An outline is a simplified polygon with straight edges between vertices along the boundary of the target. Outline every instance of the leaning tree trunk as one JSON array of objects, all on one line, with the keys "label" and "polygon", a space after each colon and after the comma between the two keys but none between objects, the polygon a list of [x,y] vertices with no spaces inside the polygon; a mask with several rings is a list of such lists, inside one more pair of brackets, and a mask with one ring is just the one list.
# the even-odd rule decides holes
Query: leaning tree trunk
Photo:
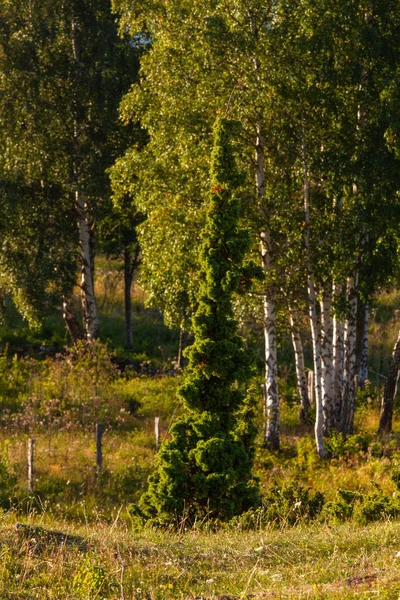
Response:
[{"label": "leaning tree trunk", "polygon": [[300,421],[302,423],[308,423],[310,420],[310,412],[311,406],[308,391],[308,380],[305,365],[303,346],[299,329],[297,311],[289,308],[289,312],[291,328],[291,333],[295,357],[295,361],[297,384],[301,402]]},{"label": "leaning tree trunk", "polygon": [[342,404],[341,411],[340,430],[344,435],[353,434],[356,390],[355,380],[357,363],[356,356],[357,308],[357,296],[358,274],[347,279],[347,292],[348,308],[345,325],[345,334],[344,332],[345,346],[344,379],[343,385]]},{"label": "leaning tree trunk", "polygon": [[385,432],[389,433],[392,431],[393,411],[394,401],[396,393],[400,367],[400,333],[399,333],[392,355],[389,367],[387,378],[384,389],[379,427],[379,433]]},{"label": "leaning tree trunk", "polygon": [[[272,284],[268,284],[264,297],[263,305],[264,311],[265,368],[265,413],[264,444],[271,450],[278,450],[280,446],[280,413],[278,389],[277,349],[276,328],[276,317],[275,296]],[[264,201],[265,195],[265,183],[264,154],[265,140],[259,126],[256,144],[256,191],[261,205]],[[262,265],[268,279],[272,267],[271,244],[271,233],[268,227],[260,233]],[[268,218],[267,211],[263,210],[266,219]]]},{"label": "leaning tree trunk", "polygon": [[333,357],[333,322],[331,312],[331,293],[326,285],[324,291],[321,306],[322,341],[321,346],[322,372],[322,386],[323,424],[323,432],[326,437],[330,434],[334,426],[334,380]]},{"label": "leaning tree trunk", "polygon": [[325,448],[323,436],[323,411],[321,381],[322,374],[321,363],[321,346],[319,326],[318,322],[317,301],[314,283],[314,277],[310,253],[310,203],[309,186],[306,155],[305,140],[303,138],[304,181],[303,179],[305,225],[304,230],[304,238],[306,259],[307,277],[309,308],[309,313],[311,328],[313,353],[315,384],[316,411],[315,432],[315,436],[317,452],[321,458],[326,457],[327,453]]}]

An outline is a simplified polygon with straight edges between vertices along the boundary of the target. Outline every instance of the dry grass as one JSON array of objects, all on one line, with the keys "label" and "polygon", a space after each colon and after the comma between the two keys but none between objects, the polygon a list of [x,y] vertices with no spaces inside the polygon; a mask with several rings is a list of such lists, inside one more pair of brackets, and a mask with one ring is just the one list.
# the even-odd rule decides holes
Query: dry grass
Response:
[{"label": "dry grass", "polygon": [[126,600],[156,600],[208,598],[282,598],[316,599],[327,598],[398,598],[400,591],[399,551],[400,547],[400,524],[391,522],[376,524],[361,528],[346,524],[338,527],[317,526],[278,530],[270,528],[256,533],[226,529],[215,533],[198,530],[171,532],[150,529],[141,533],[133,533],[120,515],[111,526],[101,522],[72,529],[62,522],[56,523],[42,515],[39,525],[80,535],[88,541],[89,549],[86,554],[76,548],[63,545],[38,546],[37,540],[26,540],[22,543],[13,527],[15,515],[3,515],[0,524],[1,545],[0,590],[1,598],[51,598],[76,599],[108,598]]}]

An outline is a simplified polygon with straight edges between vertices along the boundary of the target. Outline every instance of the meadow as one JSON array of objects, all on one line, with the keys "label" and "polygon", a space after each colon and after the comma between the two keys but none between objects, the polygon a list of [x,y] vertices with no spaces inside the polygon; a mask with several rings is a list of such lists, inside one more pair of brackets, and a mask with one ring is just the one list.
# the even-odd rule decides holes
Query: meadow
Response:
[{"label": "meadow", "polygon": [[[97,282],[103,325],[103,338],[90,353],[81,349],[65,351],[62,326],[53,316],[38,332],[26,332],[16,318],[14,327],[3,328],[0,361],[0,506],[0,598],[170,600],[270,598],[369,598],[398,599],[400,595],[400,425],[397,411],[393,435],[377,437],[380,396],[393,341],[397,334],[400,294],[386,291],[377,299],[371,330],[370,350],[371,382],[358,397],[355,434],[345,439],[338,435],[327,441],[330,458],[321,461],[315,453],[312,425],[300,425],[288,339],[282,336],[281,352],[289,357],[281,369],[282,419],[282,449],[274,454],[262,447],[262,401],[260,393],[257,423],[259,432],[254,469],[264,495],[264,506],[227,523],[179,521],[162,530],[141,521],[134,509],[153,469],[156,454],[155,417],[161,418],[161,441],[167,438],[170,425],[183,408],[175,395],[182,376],[174,367],[179,333],[166,329],[158,312],[144,308],[142,291],[136,287],[134,297],[135,352],[129,356],[122,350],[123,322],[119,273],[105,262]],[[35,439],[33,492],[27,492],[27,440]],[[96,469],[95,423],[104,424],[102,469]],[[130,359],[121,371],[121,360]]]}]

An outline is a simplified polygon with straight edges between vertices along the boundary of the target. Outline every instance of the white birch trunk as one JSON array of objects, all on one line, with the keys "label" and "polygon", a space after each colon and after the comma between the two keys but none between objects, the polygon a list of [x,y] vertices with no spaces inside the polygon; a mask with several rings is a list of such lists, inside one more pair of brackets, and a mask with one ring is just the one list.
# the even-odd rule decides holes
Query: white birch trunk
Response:
[{"label": "white birch trunk", "polygon": [[307,273],[308,296],[309,302],[309,313],[311,329],[314,366],[316,411],[315,436],[317,452],[320,457],[326,457],[327,453],[325,448],[323,436],[323,411],[321,381],[321,345],[317,311],[317,300],[315,291],[313,271],[310,254],[310,206],[309,187],[306,156],[305,141],[303,138],[304,183],[303,189],[304,193],[305,236],[305,246]]},{"label": "white birch trunk", "polygon": [[291,333],[295,356],[295,362],[297,383],[299,395],[300,395],[301,407],[300,419],[303,423],[308,421],[311,406],[308,391],[308,379],[305,366],[304,354],[300,331],[298,325],[298,318],[295,310],[289,309],[291,329]]},{"label": "white birch trunk", "polygon": [[335,429],[339,429],[340,420],[343,389],[344,356],[344,327],[343,323],[337,315],[335,315],[333,323],[333,358],[334,380],[334,425]]},{"label": "white birch trunk", "polygon": [[[81,279],[82,307],[85,335],[87,341],[92,341],[98,337],[98,320],[96,303],[94,291],[94,258],[91,245],[91,227],[87,202],[81,184],[81,175],[79,163],[79,157],[81,153],[80,140],[80,125],[76,117],[74,120],[74,166],[75,188],[75,206],[77,211],[78,219],[79,239],[81,255]],[[71,35],[72,53],[76,72],[78,73],[81,67],[80,62],[80,50],[78,40],[78,32],[79,28],[78,21],[73,13],[71,24]]]},{"label": "white birch trunk", "polygon": [[[263,304],[264,312],[265,365],[265,415],[266,421],[264,429],[264,444],[273,451],[280,448],[280,417],[278,389],[276,322],[275,296],[273,287],[270,283],[265,292]],[[259,127],[256,143],[256,183],[257,195],[261,202],[265,194],[265,184],[264,153],[265,141]],[[260,233],[262,266],[268,278],[272,263],[271,252],[271,231],[267,228]]]},{"label": "white birch trunk", "polygon": [[332,298],[331,291],[325,287],[321,304],[321,327],[322,339],[321,348],[322,370],[322,395],[323,415],[323,431],[325,436],[329,435],[333,429],[334,397],[334,381],[333,358],[333,322],[331,312],[331,304]]},{"label": "white birch trunk", "polygon": [[347,279],[347,291],[348,309],[345,323],[344,342],[345,351],[344,364],[344,374],[340,431],[345,435],[351,434],[353,431],[355,404],[356,389],[355,385],[356,365],[357,315],[357,297],[358,273]]},{"label": "white birch trunk", "polygon": [[367,304],[364,307],[364,321],[363,325],[361,346],[360,361],[358,376],[359,387],[363,389],[365,385],[365,381],[368,380],[368,344],[369,336],[368,338],[369,315],[369,308]]},{"label": "white birch trunk", "polygon": [[84,326],[86,339],[91,342],[98,337],[98,321],[96,299],[95,300],[92,260],[93,256],[91,251],[90,226],[88,215],[88,208],[85,201],[83,193],[76,191],[75,196],[78,215],[78,220],[81,256],[81,279],[82,301]]},{"label": "white birch trunk", "polygon": [[314,372],[313,370],[309,370],[307,379],[308,383],[308,396],[310,400],[311,406],[315,405],[314,404],[315,385],[314,384]]}]

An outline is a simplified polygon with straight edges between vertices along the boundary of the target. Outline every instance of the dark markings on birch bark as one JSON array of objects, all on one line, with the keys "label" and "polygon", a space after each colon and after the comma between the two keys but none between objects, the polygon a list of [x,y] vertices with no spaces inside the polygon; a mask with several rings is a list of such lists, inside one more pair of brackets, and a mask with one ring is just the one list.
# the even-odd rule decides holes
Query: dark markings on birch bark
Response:
[{"label": "dark markings on birch bark", "polygon": [[309,391],[307,377],[307,373],[305,368],[305,364],[303,346],[300,331],[298,324],[298,318],[295,310],[289,309],[291,329],[292,341],[295,354],[295,362],[297,383],[301,404],[301,409],[299,415],[299,419],[301,423],[309,423],[311,419],[310,412],[311,406],[309,398]]},{"label": "dark markings on birch bark", "polygon": [[344,435],[349,435],[353,433],[356,390],[355,386],[356,364],[356,339],[357,329],[356,325],[357,315],[357,295],[358,273],[354,276],[348,278],[347,287],[348,309],[346,317],[345,330],[345,351],[344,378],[340,427],[340,432]]}]

